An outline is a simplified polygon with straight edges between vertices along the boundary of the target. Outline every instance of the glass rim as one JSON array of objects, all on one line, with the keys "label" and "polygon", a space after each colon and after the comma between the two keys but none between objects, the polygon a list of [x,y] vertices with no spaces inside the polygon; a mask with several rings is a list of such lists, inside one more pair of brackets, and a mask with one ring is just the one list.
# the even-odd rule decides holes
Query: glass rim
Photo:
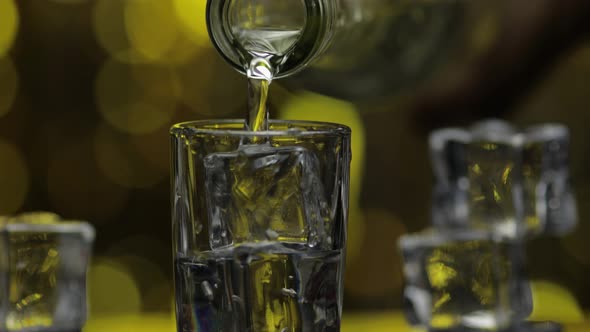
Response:
[{"label": "glass rim", "polygon": [[[401,236],[398,242],[398,246],[403,250],[417,248],[425,244],[431,246],[436,246],[448,244],[455,242],[480,241],[487,241],[495,243],[503,243],[497,238],[498,233],[492,229],[475,229],[465,230],[452,228],[449,232],[438,232],[434,229],[429,229],[416,233],[409,233]],[[507,243],[508,243],[510,239],[501,238]]]},{"label": "glass rim", "polygon": [[[523,130],[511,128],[512,132],[507,133],[490,131],[481,133],[474,132],[470,129],[466,129],[455,127],[444,128],[433,131],[429,137],[429,144],[432,151],[444,151],[446,143],[450,141],[461,144],[467,144],[483,142],[487,143],[508,145],[514,148],[522,148],[523,145],[538,142],[560,141],[569,141],[569,131],[566,126],[558,123],[547,123],[528,127]],[[482,124],[502,125],[503,124],[494,120]]]},{"label": "glass rim", "polygon": [[317,136],[317,135],[328,136],[349,136],[351,133],[351,129],[345,125],[332,122],[328,122],[301,120],[269,120],[269,124],[285,124],[287,129],[281,130],[248,131],[236,128],[237,129],[220,128],[219,125],[242,125],[245,121],[241,119],[220,119],[218,120],[199,120],[183,122],[175,124],[170,128],[170,134],[174,135],[183,134],[192,136],[202,134],[221,136],[240,137],[258,137],[262,136],[269,137],[283,137],[287,136],[292,137]]},{"label": "glass rim", "polygon": [[95,230],[89,223],[82,221],[59,221],[61,222],[46,224],[40,224],[21,222],[10,223],[0,226],[0,233],[4,232],[13,233],[40,233],[57,234],[80,233],[87,241],[93,241],[95,237]]}]

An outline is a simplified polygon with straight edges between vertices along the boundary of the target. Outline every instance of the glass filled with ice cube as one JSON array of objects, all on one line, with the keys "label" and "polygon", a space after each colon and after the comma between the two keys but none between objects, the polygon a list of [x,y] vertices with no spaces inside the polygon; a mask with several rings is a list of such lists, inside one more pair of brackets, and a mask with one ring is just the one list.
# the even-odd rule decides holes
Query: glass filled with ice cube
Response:
[{"label": "glass filled with ice cube", "polygon": [[171,129],[172,151],[172,212],[177,326],[178,332],[239,331],[340,331],[348,201],[350,150],[350,129],[339,124],[297,121],[270,121],[267,131],[245,131],[243,120],[222,120],[218,121],[200,121],[178,124]]},{"label": "glass filled with ice cube", "polygon": [[0,303],[0,331],[39,332],[80,332],[86,321],[87,310],[86,291],[86,276],[95,234],[94,229],[89,223],[77,221],[65,221],[55,214],[47,212],[32,212],[9,217],[0,217]]}]

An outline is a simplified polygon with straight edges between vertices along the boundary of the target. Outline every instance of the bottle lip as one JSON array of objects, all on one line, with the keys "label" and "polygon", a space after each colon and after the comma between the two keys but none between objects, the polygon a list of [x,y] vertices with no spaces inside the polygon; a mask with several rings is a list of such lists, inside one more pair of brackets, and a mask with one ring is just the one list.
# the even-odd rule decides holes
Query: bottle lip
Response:
[{"label": "bottle lip", "polygon": [[[235,69],[245,75],[245,69],[241,66],[240,66],[239,62],[235,61],[228,56],[221,47],[218,42],[218,38],[216,38],[216,32],[213,28],[211,22],[223,22],[220,15],[213,15],[214,6],[213,5],[216,1],[219,2],[219,0],[208,0],[206,4],[206,22],[208,34],[211,41],[218,54],[228,63]],[[233,53],[237,60],[237,54]]]},{"label": "bottle lip", "polygon": [[[293,75],[305,68],[324,50],[331,39],[332,32],[332,27],[335,20],[335,11],[331,6],[330,1],[320,0],[302,0],[306,9],[306,22],[298,41],[290,52],[291,54],[282,65],[280,69],[274,76],[275,79]],[[240,59],[240,55],[235,47],[233,47],[230,39],[231,31],[224,14],[232,0],[207,0],[206,15],[207,28],[210,39],[214,47],[224,60],[240,73],[246,74],[246,70]]]}]

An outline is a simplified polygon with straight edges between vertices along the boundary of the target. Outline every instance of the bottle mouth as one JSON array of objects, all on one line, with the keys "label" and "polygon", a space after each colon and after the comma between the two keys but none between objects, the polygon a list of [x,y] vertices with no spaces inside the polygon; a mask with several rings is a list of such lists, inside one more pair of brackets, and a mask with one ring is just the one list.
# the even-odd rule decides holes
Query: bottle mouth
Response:
[{"label": "bottle mouth", "polygon": [[[214,46],[222,57],[239,72],[245,75],[249,65],[254,58],[265,58],[272,64],[274,78],[290,76],[306,67],[316,56],[324,50],[332,32],[332,27],[335,15],[332,0],[291,0],[299,7],[294,10],[285,9],[281,12],[272,7],[273,2],[257,1],[235,0],[208,0],[206,9],[208,33]],[[251,13],[243,13],[247,10],[253,11],[260,10],[267,10],[266,17],[273,21],[269,24],[259,24],[251,21],[241,22],[239,14],[251,20]]]}]

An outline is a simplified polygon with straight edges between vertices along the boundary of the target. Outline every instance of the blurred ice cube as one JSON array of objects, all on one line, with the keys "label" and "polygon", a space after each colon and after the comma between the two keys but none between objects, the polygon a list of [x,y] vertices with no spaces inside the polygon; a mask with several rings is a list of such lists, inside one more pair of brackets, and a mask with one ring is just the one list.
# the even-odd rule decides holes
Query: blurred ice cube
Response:
[{"label": "blurred ice cube", "polygon": [[577,223],[577,205],[571,183],[569,165],[569,132],[566,126],[558,125],[541,125],[528,128],[524,145],[523,168],[523,174],[525,205],[525,213],[527,226],[533,233],[545,233],[557,235],[561,235],[573,230]]},{"label": "blurred ice cube", "polygon": [[404,236],[399,240],[404,262],[404,273],[406,280],[406,287],[404,293],[408,319],[412,324],[441,330],[465,327],[477,329],[498,329],[506,327],[527,317],[532,309],[532,301],[529,287],[523,276],[523,267],[522,246],[517,242],[495,240],[493,232],[473,231],[455,231],[451,233],[428,233]]},{"label": "blurred ice cube", "polygon": [[570,182],[568,159],[569,135],[567,128],[556,124],[546,124],[529,128],[521,133],[505,122],[494,120],[487,120],[477,124],[469,130],[446,128],[433,132],[430,137],[431,158],[437,182],[433,199],[433,222],[438,227],[493,229],[503,236],[512,237],[527,233],[532,234],[544,233],[562,234],[572,230],[577,223],[576,204]]},{"label": "blurred ice cube", "polygon": [[213,249],[248,242],[273,241],[303,244],[315,246],[323,242],[326,232],[325,222],[329,219],[329,210],[320,178],[319,162],[316,156],[303,147],[275,147],[265,144],[242,145],[236,152],[214,153],[204,157],[205,173],[205,184],[209,217],[211,224],[209,228],[210,244]]},{"label": "blurred ice cube", "polygon": [[86,270],[89,262],[91,247],[94,237],[94,230],[89,224],[81,222],[63,222],[56,214],[40,212],[24,214],[13,217],[0,217],[0,288],[6,293],[0,294],[0,331],[80,331],[86,319]]}]

